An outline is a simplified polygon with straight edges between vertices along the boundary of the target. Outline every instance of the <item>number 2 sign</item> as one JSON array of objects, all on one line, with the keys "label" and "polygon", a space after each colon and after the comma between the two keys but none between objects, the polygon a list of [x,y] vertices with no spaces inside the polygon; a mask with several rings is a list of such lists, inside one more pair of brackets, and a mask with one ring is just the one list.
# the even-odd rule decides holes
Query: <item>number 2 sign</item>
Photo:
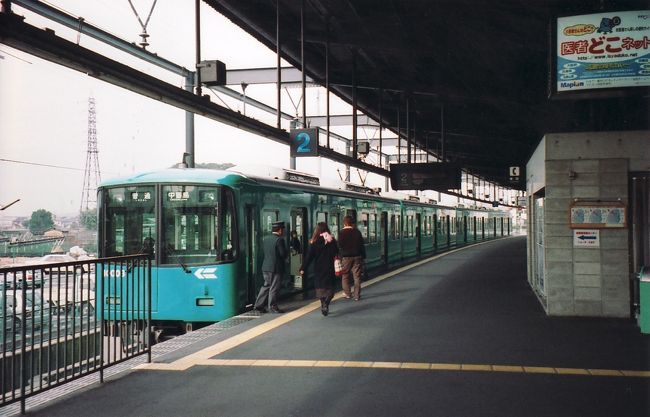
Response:
[{"label": "number 2 sign", "polygon": [[291,157],[318,156],[318,128],[311,128],[309,129],[293,129],[290,131],[291,147],[291,151],[290,153]]}]

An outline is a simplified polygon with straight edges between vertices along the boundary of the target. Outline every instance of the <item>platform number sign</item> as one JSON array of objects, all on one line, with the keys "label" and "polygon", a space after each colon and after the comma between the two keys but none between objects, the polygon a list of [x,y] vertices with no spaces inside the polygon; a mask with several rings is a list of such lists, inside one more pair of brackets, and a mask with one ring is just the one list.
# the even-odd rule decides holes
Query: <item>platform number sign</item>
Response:
[{"label": "platform number sign", "polygon": [[318,128],[310,128],[308,129],[293,129],[290,131],[291,147],[291,157],[318,156]]}]

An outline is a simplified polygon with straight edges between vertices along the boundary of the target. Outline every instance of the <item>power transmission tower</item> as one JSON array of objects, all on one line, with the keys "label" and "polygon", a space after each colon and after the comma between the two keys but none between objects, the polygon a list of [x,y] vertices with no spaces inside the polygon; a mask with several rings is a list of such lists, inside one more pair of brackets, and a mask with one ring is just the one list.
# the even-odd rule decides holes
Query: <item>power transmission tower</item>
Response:
[{"label": "power transmission tower", "polygon": [[97,201],[97,184],[101,181],[101,177],[98,159],[97,135],[96,128],[96,118],[95,99],[89,96],[88,105],[88,131],[87,154],[84,176],[80,212],[86,211],[96,207]]}]

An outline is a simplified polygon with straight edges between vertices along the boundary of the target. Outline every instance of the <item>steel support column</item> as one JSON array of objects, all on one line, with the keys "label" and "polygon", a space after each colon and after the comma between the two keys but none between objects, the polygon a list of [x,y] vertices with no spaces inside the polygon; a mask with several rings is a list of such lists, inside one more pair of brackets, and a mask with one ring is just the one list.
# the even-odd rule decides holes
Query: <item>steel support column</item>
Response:
[{"label": "steel support column", "polygon": [[401,128],[400,124],[401,120],[400,116],[401,112],[400,105],[401,107],[401,95],[398,95],[397,112],[397,152],[398,158],[397,163],[401,163]]},{"label": "steel support column", "polygon": [[[301,80],[302,102],[302,127],[307,128],[306,90],[306,77],[305,54],[305,42],[304,23],[305,17],[304,13],[305,5],[305,1],[301,0],[300,17],[300,49],[301,71]],[[290,168],[296,170],[296,157],[290,157]]]},{"label": "steel support column", "polygon": [[307,115],[306,104],[307,100],[306,95],[306,82],[305,49],[305,31],[304,22],[305,18],[304,14],[305,4],[305,0],[301,0],[300,19],[300,33],[301,67],[302,75],[301,79],[302,99],[303,128],[307,128]]},{"label": "steel support column", "polygon": [[330,149],[330,100],[329,67],[329,56],[330,52],[329,49],[330,45],[329,40],[329,19],[327,19],[326,26],[326,33],[325,56],[325,78],[326,100],[326,132],[327,136],[326,141],[326,147]]},{"label": "steel support column", "polygon": [[411,135],[410,128],[411,130],[410,121],[410,95],[407,95],[406,100],[406,128],[407,150],[407,163],[412,163],[411,142]]},{"label": "steel support column", "polygon": [[383,138],[382,134],[383,126],[383,89],[380,88],[379,91],[379,156],[380,154],[379,161],[380,167],[382,167],[382,160],[381,156],[382,154]]},{"label": "steel support column", "polygon": [[[185,113],[186,149],[186,153],[190,155],[187,161],[182,161],[187,163],[189,167],[193,168],[195,165],[194,150],[195,152],[195,140],[194,117],[194,113],[187,111]],[[185,81],[185,90],[191,93],[193,92],[194,84],[194,74],[191,73],[186,76]]]},{"label": "steel support column", "polygon": [[276,5],[276,54],[277,76],[277,83],[276,98],[277,102],[276,111],[276,127],[281,130],[281,118],[282,114],[281,109],[281,84],[282,80],[281,69],[281,52],[280,29],[280,0],[277,0]]},{"label": "steel support column", "polygon": [[355,161],[358,157],[357,150],[357,134],[358,124],[357,117],[358,105],[357,101],[358,97],[357,90],[356,58],[357,60],[356,51],[354,51],[353,61],[352,76],[353,80],[352,93],[352,156]]},{"label": "steel support column", "polygon": [[440,156],[441,162],[445,162],[446,161],[445,152],[445,141],[444,120],[444,104],[442,104],[441,107],[441,111],[440,115],[441,121],[440,135],[441,145],[441,149]]},{"label": "steel support column", "polygon": [[201,45],[200,22],[200,6],[201,0],[195,0],[195,37],[196,59],[196,74],[195,78],[196,82],[196,94],[200,96],[202,95],[201,79],[200,74],[199,67],[201,60]]},{"label": "steel support column", "polygon": [[[196,71],[194,77],[196,92],[197,96],[202,96],[202,90],[200,73],[201,53],[201,19],[200,12],[201,0],[195,0],[195,28],[196,50],[196,63],[195,67]],[[194,117],[186,114],[186,148],[185,152],[188,154],[187,158],[182,161],[186,163],[188,168],[194,168],[195,164],[195,148],[194,125]]]}]

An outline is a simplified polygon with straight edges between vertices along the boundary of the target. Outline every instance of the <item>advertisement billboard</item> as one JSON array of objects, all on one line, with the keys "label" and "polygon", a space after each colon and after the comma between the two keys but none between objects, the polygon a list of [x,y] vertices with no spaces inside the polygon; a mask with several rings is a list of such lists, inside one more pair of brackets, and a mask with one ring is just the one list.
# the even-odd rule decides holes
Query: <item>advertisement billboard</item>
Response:
[{"label": "advertisement billboard", "polygon": [[650,10],[633,11],[605,12],[592,14],[557,18],[556,43],[555,88],[557,93],[573,91],[637,87],[650,87]]}]

